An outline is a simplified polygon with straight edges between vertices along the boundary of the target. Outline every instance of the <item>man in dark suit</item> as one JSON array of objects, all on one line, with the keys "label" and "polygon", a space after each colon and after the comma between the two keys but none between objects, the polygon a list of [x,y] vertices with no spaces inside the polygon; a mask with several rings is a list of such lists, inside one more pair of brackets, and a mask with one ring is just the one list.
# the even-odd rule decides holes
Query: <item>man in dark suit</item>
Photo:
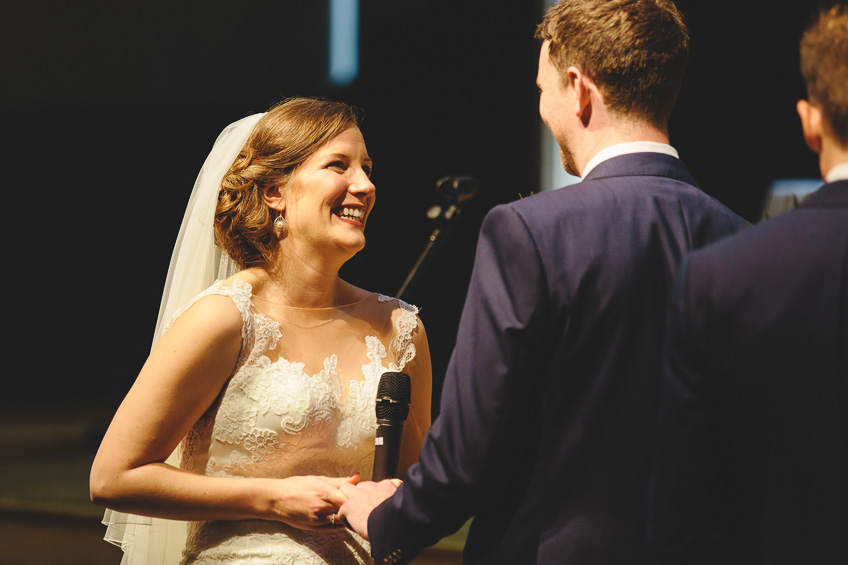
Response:
[{"label": "man in dark suit", "polygon": [[848,276],[848,7],[823,12],[801,40],[801,62],[810,100],[797,103],[805,139],[818,156],[825,185],[802,202],[798,208],[688,256],[679,274],[669,312],[657,461],[652,490],[650,534],[663,564],[848,563]]},{"label": "man in dark suit", "polygon": [[668,142],[667,123],[688,59],[688,35],[680,13],[666,0],[564,0],[552,8],[536,32],[542,43],[539,62],[540,113],[559,144],[565,170],[582,177],[581,183],[493,208],[482,225],[472,277],[442,395],[440,414],[426,438],[419,460],[398,489],[388,480],[343,490],[350,497],[340,512],[356,531],[369,536],[376,563],[406,562],[474,516],[463,554],[467,563],[524,565],[536,563],[633,564],[650,561],[644,530],[654,417],[658,398],[660,350],[668,291],[679,260],[688,251],[740,230],[746,222],[701,191]]}]

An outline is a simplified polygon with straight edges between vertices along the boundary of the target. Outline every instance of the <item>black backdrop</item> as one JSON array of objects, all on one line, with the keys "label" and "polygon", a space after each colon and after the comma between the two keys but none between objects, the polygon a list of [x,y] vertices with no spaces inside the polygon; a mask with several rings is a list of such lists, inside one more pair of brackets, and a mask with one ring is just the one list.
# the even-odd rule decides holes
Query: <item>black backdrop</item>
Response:
[{"label": "black backdrop", "polygon": [[[537,2],[361,0],[360,73],[353,85],[335,88],[325,80],[327,0],[68,2],[32,0],[5,2],[0,32],[3,87],[0,96],[0,115],[4,129],[4,240],[13,265],[5,270],[7,371],[0,402],[5,405],[50,402],[115,406],[131,384],[148,351],[172,244],[196,173],[219,131],[227,124],[289,95],[319,95],[339,99],[364,108],[363,130],[374,162],[379,204],[368,228],[368,247],[345,267],[343,277],[368,289],[394,295],[423,248],[431,229],[424,212],[435,201],[434,182],[448,173],[478,177],[483,191],[466,205],[454,233],[405,298],[420,306],[431,343],[436,394],[450,353],[470,271],[479,224],[488,208],[537,190],[539,122],[535,78],[539,44],[532,36],[542,10]],[[768,182],[775,177],[817,177],[816,161],[801,140],[793,103],[804,94],[797,68],[797,40],[813,2],[680,1],[694,39],[690,66],[671,127],[671,140],[705,190],[750,220],[757,220]]]}]

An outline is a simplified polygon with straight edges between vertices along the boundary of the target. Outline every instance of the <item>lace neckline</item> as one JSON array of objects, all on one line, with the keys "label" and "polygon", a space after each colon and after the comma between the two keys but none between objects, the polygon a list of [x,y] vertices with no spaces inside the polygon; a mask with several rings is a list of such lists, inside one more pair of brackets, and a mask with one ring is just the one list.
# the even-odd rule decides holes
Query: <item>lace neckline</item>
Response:
[{"label": "lace neckline", "polygon": [[[270,361],[265,353],[276,348],[278,342],[282,336],[280,322],[257,310],[252,302],[252,285],[237,278],[231,285],[225,285],[225,280],[219,280],[174,314],[171,323],[197,300],[205,295],[222,293],[232,297],[241,313],[245,324],[243,335],[246,340],[237,365],[238,367],[264,356]],[[412,333],[416,327],[418,308],[402,300],[378,293],[370,293],[364,300],[376,296],[379,303],[397,300],[402,313],[396,324],[396,334],[389,345],[395,357],[394,362],[389,363],[388,371],[402,371],[405,365],[415,356],[416,350],[415,346],[411,341]],[[381,361],[386,355],[383,345],[377,336],[364,336],[367,351],[371,348],[371,343],[381,351],[376,355],[380,360],[376,360],[368,354],[370,364],[376,362],[382,365]]]},{"label": "lace neckline", "polygon": [[360,299],[350,303],[341,305],[322,307],[302,307],[285,304],[264,298],[251,293],[251,297],[255,299],[289,309],[304,311],[325,311],[346,309],[360,304],[374,296],[374,293],[370,293],[366,296]]}]

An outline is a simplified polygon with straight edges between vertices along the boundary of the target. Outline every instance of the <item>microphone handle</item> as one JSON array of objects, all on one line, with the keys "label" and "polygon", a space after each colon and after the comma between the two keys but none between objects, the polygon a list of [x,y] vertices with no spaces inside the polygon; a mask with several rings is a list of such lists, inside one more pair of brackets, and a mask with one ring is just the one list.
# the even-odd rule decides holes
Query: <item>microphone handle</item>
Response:
[{"label": "microphone handle", "polygon": [[377,427],[375,439],[374,467],[372,481],[380,481],[387,478],[396,478],[398,468],[404,423],[404,421],[383,419],[377,419]]}]

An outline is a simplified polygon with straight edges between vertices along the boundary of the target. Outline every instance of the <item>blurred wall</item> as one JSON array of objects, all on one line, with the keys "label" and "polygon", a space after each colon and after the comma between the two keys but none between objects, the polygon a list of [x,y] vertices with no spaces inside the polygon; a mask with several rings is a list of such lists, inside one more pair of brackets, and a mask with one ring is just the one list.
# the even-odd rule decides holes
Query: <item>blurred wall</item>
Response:
[{"label": "blurred wall", "polygon": [[[538,190],[538,118],[535,79],[539,45],[532,33],[541,16],[542,2],[360,0],[360,74],[350,86],[338,87],[327,82],[327,0],[279,1],[130,2],[29,0],[5,3],[0,29],[0,61],[5,79],[0,95],[0,117],[4,126],[5,241],[14,261],[6,276],[12,339],[3,346],[10,359],[22,358],[24,370],[12,369],[0,401],[5,405],[45,402],[118,404],[147,355],[172,246],[194,178],[215,137],[226,124],[290,95],[322,95],[356,104],[365,110],[363,129],[375,166],[378,204],[368,230],[368,246],[342,272],[352,283],[393,295],[423,249],[431,229],[424,212],[436,201],[435,180],[447,174],[469,174],[481,180],[482,192],[464,206],[461,222],[406,298],[419,306],[431,343],[437,394],[454,338],[482,217],[492,206]],[[671,127],[671,140],[705,190],[750,220],[757,220],[767,182],[774,178],[817,175],[815,160],[801,140],[793,103],[804,92],[797,68],[797,41],[812,4],[680,0],[693,38],[691,64]]]}]

